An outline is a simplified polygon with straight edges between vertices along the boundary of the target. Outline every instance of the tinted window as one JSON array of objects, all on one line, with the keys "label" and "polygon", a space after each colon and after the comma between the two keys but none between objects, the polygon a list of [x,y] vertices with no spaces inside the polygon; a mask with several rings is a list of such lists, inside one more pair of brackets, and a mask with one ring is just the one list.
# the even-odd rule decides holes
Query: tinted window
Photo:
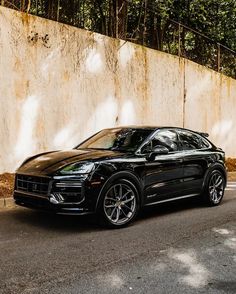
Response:
[{"label": "tinted window", "polygon": [[184,150],[190,150],[208,148],[210,144],[199,135],[186,131],[178,131],[181,144],[181,149]]},{"label": "tinted window", "polygon": [[169,151],[177,151],[178,149],[177,136],[176,132],[175,132],[171,130],[160,130],[151,140],[151,141],[146,144],[142,149],[142,153],[144,154],[151,151],[152,150],[159,145],[166,147]]},{"label": "tinted window", "polygon": [[103,149],[107,150],[130,151],[135,152],[138,148],[143,142],[154,130],[144,129],[121,128],[117,128],[113,129],[104,130],[96,134],[80,145],[76,148]]}]

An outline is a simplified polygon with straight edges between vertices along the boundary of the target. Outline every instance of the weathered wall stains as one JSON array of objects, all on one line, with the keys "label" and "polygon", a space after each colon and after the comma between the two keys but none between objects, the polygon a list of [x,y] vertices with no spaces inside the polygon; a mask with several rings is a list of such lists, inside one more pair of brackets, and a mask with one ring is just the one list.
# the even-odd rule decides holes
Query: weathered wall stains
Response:
[{"label": "weathered wall stains", "polygon": [[49,38],[48,34],[47,34],[40,36],[37,32],[31,31],[27,38],[29,43],[34,45],[35,44],[39,41],[41,41],[42,45],[46,47],[46,48],[50,48],[49,42]]},{"label": "weathered wall stains", "polygon": [[236,156],[236,151],[233,147],[236,118],[236,81],[186,60],[127,42],[117,40],[62,24],[28,15],[0,7],[0,168],[0,172],[12,171],[29,155],[46,150],[70,148],[88,136],[100,129],[117,125],[139,124],[144,125],[170,125],[183,126],[209,132],[214,142],[224,148],[229,156]]}]

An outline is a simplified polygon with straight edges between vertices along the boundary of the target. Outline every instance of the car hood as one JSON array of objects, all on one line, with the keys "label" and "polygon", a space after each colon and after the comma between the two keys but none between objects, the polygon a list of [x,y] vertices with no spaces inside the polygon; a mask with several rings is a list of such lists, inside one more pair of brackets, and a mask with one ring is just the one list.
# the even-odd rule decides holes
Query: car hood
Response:
[{"label": "car hood", "polygon": [[69,164],[77,162],[90,161],[96,161],[105,160],[113,158],[123,157],[127,156],[127,154],[115,151],[83,149],[84,150],[72,149],[74,150],[62,151],[56,151],[39,154],[28,159],[27,159],[17,171],[18,173],[33,174],[43,174],[48,175],[54,173],[63,167]]}]

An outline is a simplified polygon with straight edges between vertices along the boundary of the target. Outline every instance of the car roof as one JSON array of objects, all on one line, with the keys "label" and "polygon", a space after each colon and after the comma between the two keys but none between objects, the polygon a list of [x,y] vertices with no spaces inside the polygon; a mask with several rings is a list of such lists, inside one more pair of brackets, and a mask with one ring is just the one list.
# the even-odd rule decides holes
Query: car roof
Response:
[{"label": "car roof", "polygon": [[160,127],[152,126],[145,126],[133,125],[130,125],[126,126],[119,126],[111,128],[107,128],[110,129],[141,129],[145,130],[145,129],[149,130],[153,130],[153,131],[159,128]]},{"label": "car roof", "polygon": [[180,127],[168,126],[154,126],[136,125],[129,125],[127,126],[119,126],[111,128],[107,128],[110,129],[129,129],[140,130],[144,130],[155,131],[159,129],[165,129],[182,130],[188,131],[199,134],[200,135],[205,138],[209,136],[208,134],[200,131],[196,131],[189,129]]},{"label": "car roof", "polygon": [[143,129],[154,130],[152,131],[159,129],[167,129],[165,128],[172,129],[177,129],[190,131],[199,133],[197,132],[199,131],[195,131],[188,129],[180,127],[168,126],[154,126],[138,125],[128,125],[126,126],[118,126],[111,128],[107,128],[110,129]]}]

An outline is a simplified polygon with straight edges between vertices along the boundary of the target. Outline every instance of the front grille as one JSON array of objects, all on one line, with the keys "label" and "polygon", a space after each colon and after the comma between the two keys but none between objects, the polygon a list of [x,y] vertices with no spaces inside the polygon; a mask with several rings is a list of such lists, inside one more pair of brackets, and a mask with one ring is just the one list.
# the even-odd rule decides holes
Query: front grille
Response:
[{"label": "front grille", "polygon": [[49,183],[50,179],[45,177],[41,177],[28,175],[19,175],[19,173],[16,177],[16,189],[19,191],[23,191],[31,193],[43,195],[47,195],[48,193]]}]

